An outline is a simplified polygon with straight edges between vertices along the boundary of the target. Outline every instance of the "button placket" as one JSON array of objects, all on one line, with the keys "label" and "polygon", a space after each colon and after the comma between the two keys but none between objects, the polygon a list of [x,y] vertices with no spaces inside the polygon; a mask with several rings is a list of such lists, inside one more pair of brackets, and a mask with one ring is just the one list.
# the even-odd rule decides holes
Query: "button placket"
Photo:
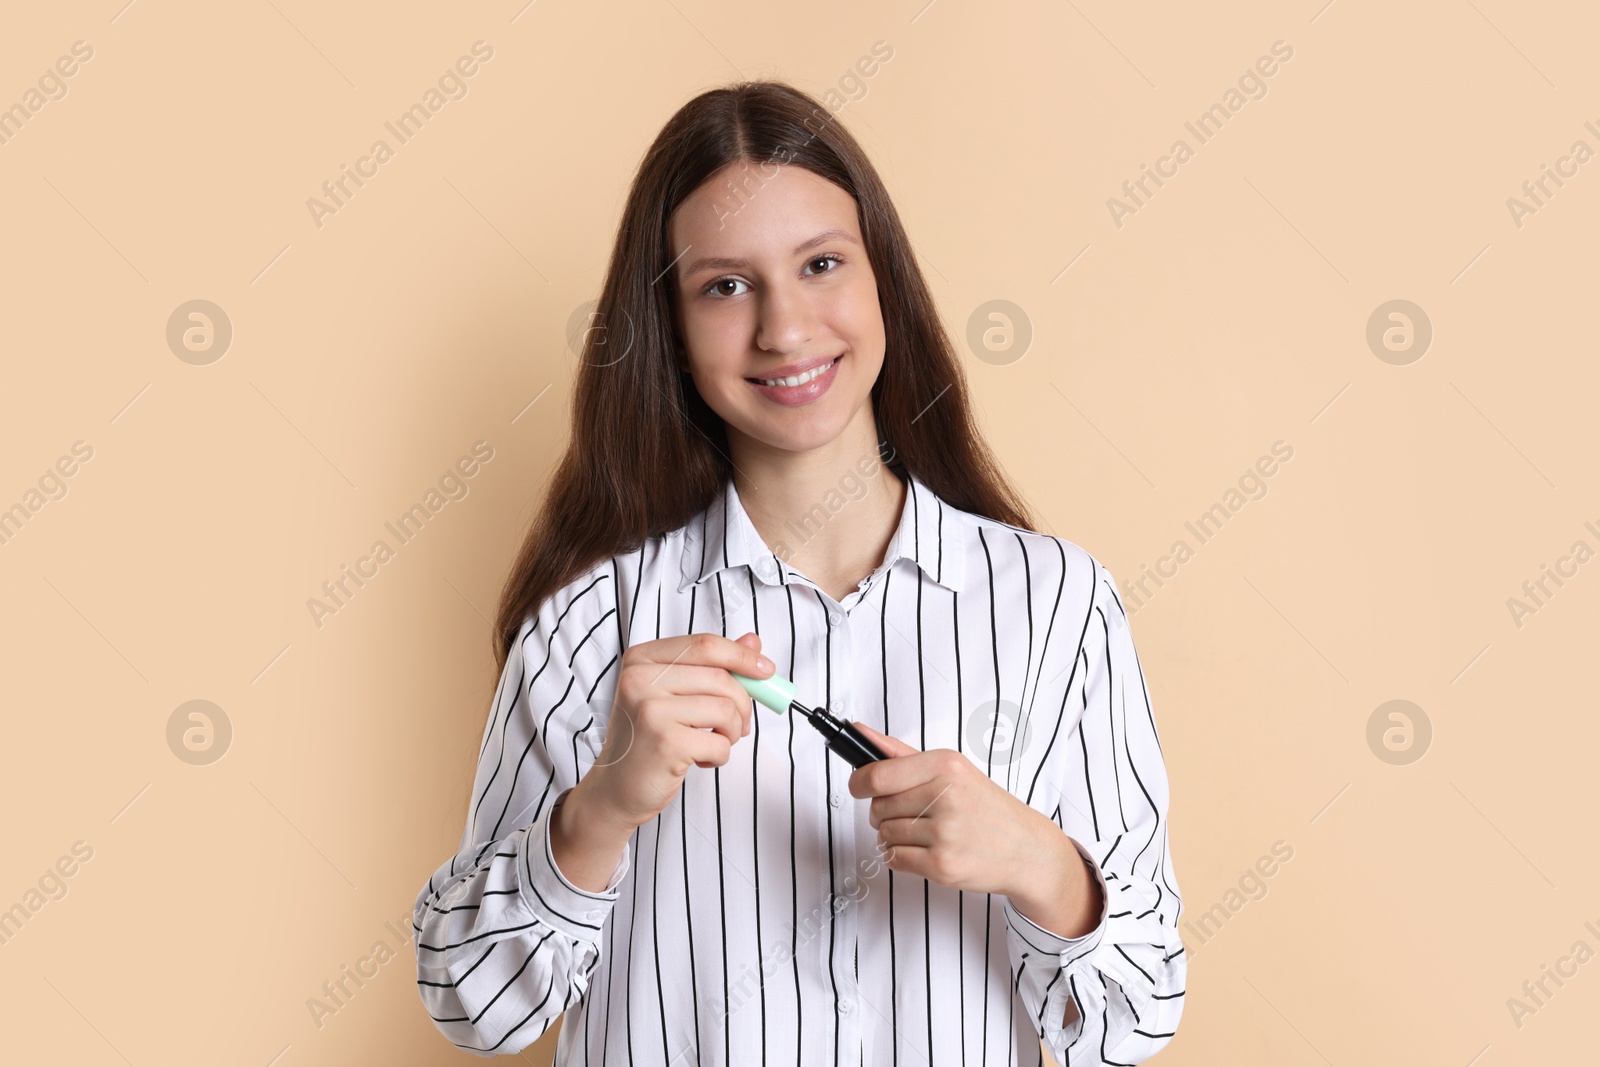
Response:
[{"label": "button placket", "polygon": [[[859,998],[854,963],[858,951],[859,929],[859,872],[858,868],[855,799],[849,793],[847,780],[853,768],[829,752],[827,758],[833,761],[833,788],[830,793],[828,818],[832,820],[837,847],[836,866],[839,882],[834,888],[847,906],[835,914],[838,936],[834,981],[839,992],[839,1037],[847,1059],[853,1058],[861,1043],[860,1016],[854,1009]],[[836,606],[829,606],[829,625],[832,631],[831,688],[828,712],[845,721],[853,721],[855,652],[848,613]]]}]

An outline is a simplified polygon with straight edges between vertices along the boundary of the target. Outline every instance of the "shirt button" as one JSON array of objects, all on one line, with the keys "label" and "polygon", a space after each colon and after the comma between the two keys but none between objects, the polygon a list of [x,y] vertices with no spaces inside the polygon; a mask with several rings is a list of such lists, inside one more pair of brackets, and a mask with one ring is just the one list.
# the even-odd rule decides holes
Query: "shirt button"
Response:
[{"label": "shirt button", "polygon": [[601,911],[597,910],[592,910],[587,913],[587,918],[593,921],[598,921],[602,915]]},{"label": "shirt button", "polygon": [[850,1013],[853,1009],[853,1002],[848,999],[842,999],[839,1004],[839,1009],[841,1013],[846,1014]]},{"label": "shirt button", "polygon": [[829,802],[831,807],[837,808],[841,805],[841,798],[839,793],[835,792],[830,795]]}]

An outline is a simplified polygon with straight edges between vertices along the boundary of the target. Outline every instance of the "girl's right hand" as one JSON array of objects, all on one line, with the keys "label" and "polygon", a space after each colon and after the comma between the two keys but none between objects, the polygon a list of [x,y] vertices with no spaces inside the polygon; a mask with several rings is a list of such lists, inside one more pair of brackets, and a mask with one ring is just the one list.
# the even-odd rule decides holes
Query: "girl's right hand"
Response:
[{"label": "girl's right hand", "polygon": [[733,671],[757,679],[772,676],[776,665],[760,653],[760,636],[749,632],[736,640],[704,632],[634,644],[623,652],[616,696],[600,754],[580,783],[610,820],[630,830],[656,817],[675,797],[691,765],[706,768],[726,764],[733,744],[749,732],[753,699],[728,672]]}]

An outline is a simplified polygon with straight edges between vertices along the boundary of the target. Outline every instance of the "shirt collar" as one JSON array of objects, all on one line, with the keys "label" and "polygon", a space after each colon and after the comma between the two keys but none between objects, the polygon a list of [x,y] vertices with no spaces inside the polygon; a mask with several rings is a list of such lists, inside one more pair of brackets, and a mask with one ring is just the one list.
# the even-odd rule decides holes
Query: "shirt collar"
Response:
[{"label": "shirt collar", "polygon": [[[744,509],[730,476],[705,510],[685,526],[681,562],[682,579],[678,587],[681,592],[723,570],[746,565],[755,577],[770,586],[794,583],[797,572],[764,543]],[[942,501],[928,486],[908,471],[908,490],[898,524],[879,569],[886,569],[902,558],[913,560],[935,584],[960,593],[965,575],[966,514]],[[813,520],[808,529],[795,522],[787,525],[788,534],[773,548],[792,547],[818,528]],[[820,503],[821,514],[831,515],[828,503]],[[846,497],[836,494],[840,506],[847,506]],[[885,470],[881,476],[895,476]]]}]

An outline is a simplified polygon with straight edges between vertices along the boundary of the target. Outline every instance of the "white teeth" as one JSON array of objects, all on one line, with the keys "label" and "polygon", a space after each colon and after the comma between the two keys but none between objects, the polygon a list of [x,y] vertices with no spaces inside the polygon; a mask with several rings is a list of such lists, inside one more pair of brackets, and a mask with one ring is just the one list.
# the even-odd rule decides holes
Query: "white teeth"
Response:
[{"label": "white teeth", "polygon": [[803,384],[812,380],[824,373],[837,361],[837,358],[810,371],[800,375],[776,379],[756,379],[762,384],[768,386],[795,386]]}]

